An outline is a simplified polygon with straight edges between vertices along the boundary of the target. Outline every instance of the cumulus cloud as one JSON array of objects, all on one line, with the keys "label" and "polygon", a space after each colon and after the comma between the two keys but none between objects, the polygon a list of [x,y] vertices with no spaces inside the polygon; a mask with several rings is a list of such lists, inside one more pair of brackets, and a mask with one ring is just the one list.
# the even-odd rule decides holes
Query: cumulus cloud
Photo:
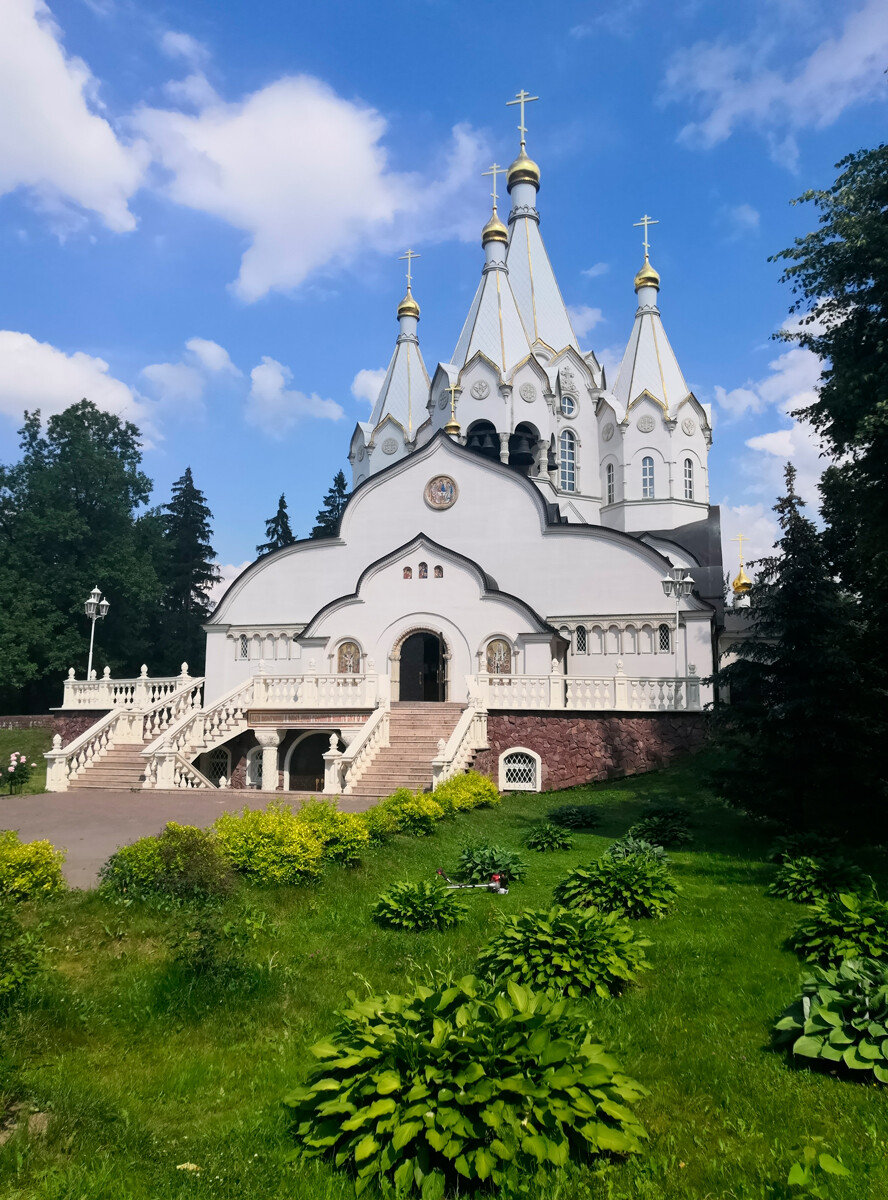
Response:
[{"label": "cumulus cloud", "polygon": [[151,364],[142,369],[142,375],[160,404],[172,414],[178,416],[193,416],[203,411],[203,400],[208,376],[221,374],[236,377],[242,376],[242,372],[235,366],[225,348],[213,341],[195,337],[187,340],[181,362]]},{"label": "cumulus cloud", "polygon": [[234,365],[226,349],[214,341],[197,337],[193,337],[186,342],[186,348],[199,362],[202,367],[211,372],[224,372],[239,376],[243,373]]},{"label": "cumulus cloud", "polygon": [[723,560],[726,572],[733,578],[739,567],[739,543],[734,540],[738,534],[744,535],[743,558],[747,562],[772,554],[774,545],[779,535],[779,529],[774,512],[762,503],[732,505],[725,498],[720,505]]},{"label": "cumulus cloud", "polygon": [[219,564],[220,579],[208,589],[208,595],[213,608],[217,605],[232,582],[254,561],[249,559],[237,564]]},{"label": "cumulus cloud", "polygon": [[586,277],[591,278],[597,278],[607,273],[610,268],[610,264],[605,262],[598,262],[589,268],[581,270],[581,274]]},{"label": "cumulus cloud", "polygon": [[83,60],[66,55],[60,32],[43,0],[3,0],[3,35],[0,39],[0,195],[23,187],[38,206],[50,213],[59,232],[66,232],[86,212],[96,214],[112,230],[122,232],[136,227],[127,202],[140,183],[146,160],[144,145],[124,145],[107,118],[101,115],[96,82]]},{"label": "cumulus cloud", "polygon": [[377,369],[362,369],[356,375],[351,386],[351,392],[356,399],[367,401],[372,406],[377,400],[386,375],[386,368]]},{"label": "cumulus cloud", "polygon": [[567,310],[573,329],[579,339],[583,339],[590,331],[605,320],[601,309],[583,305],[581,306],[568,306]]},{"label": "cumulus cloud", "polygon": [[745,385],[729,390],[717,385],[715,391],[717,404],[730,418],[737,419],[749,413],[760,413],[774,406],[781,406],[786,412],[812,404],[816,396],[816,386],[821,376],[821,362],[812,351],[798,346],[793,346],[769,362],[770,374],[757,381],[748,381]]},{"label": "cumulus cloud", "polygon": [[847,14],[841,31],[823,39],[808,57],[788,68],[782,65],[793,53],[788,38],[755,36],[745,43],[699,42],[675,54],[665,77],[666,99],[690,101],[700,112],[700,119],[687,123],[679,132],[679,140],[692,147],[708,149],[726,140],[737,129],[748,125],[767,136],[774,160],[793,169],[799,157],[794,135],[802,129],[829,127],[850,107],[885,97],[884,69],[888,53],[888,26],[884,0],[867,0],[849,13],[849,5],[834,6],[835,13]]},{"label": "cumulus cloud", "polygon": [[164,54],[171,58],[180,58],[186,61],[189,65],[197,66],[205,62],[209,56],[207,47],[202,43],[187,33],[168,30],[161,35],[160,46]]},{"label": "cumulus cloud", "polygon": [[303,417],[338,420],[345,416],[342,407],[335,401],[321,398],[315,393],[308,395],[300,391],[288,389],[286,385],[292,380],[292,373],[289,368],[270,357],[263,355],[262,362],[251,370],[251,386],[247,401],[245,419],[272,437],[280,438]]},{"label": "cumulus cloud", "polygon": [[730,240],[737,240],[747,235],[753,235],[758,232],[760,224],[760,213],[754,207],[747,203],[742,203],[737,205],[726,205],[720,208],[716,217],[716,222],[725,232]]}]

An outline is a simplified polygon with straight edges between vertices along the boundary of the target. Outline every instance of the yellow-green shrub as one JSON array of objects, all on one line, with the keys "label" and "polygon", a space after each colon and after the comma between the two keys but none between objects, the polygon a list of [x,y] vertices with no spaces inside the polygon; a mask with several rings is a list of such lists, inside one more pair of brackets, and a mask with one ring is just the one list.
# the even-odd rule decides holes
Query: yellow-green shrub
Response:
[{"label": "yellow-green shrub", "polygon": [[50,895],[64,890],[65,886],[62,870],[65,854],[57,850],[46,839],[23,843],[15,830],[0,831],[0,897],[15,900],[23,900]]},{"label": "yellow-green shrub", "polygon": [[501,795],[491,779],[474,771],[455,776],[439,785],[432,794],[435,801],[449,814],[470,810],[482,806],[497,805],[501,803]]},{"label": "yellow-green shrub", "polygon": [[399,788],[377,806],[385,817],[393,819],[397,826],[397,832],[415,836],[424,836],[432,833],[435,823],[445,816],[443,807],[434,800],[431,795],[419,792],[415,793],[406,788]]},{"label": "yellow-green shrub", "polygon": [[263,810],[244,809],[240,814],[225,813],[213,824],[220,846],[236,868],[252,881],[261,884],[302,884],[318,879],[322,869],[325,842],[320,832],[309,823],[300,820],[289,806],[274,801]]},{"label": "yellow-green shrub", "polygon": [[370,842],[370,833],[366,823],[359,814],[340,812],[333,800],[313,799],[304,803],[296,814],[296,819],[314,830],[324,840],[324,857],[348,865],[356,865]]}]

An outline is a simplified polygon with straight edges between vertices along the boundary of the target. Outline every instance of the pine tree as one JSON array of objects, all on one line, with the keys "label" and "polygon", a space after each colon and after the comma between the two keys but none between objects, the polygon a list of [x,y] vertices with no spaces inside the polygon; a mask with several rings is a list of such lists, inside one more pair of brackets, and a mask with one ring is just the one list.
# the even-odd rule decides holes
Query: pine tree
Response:
[{"label": "pine tree", "polygon": [[190,466],[173,485],[171,501],[163,507],[164,578],[166,583],[164,599],[164,643],[162,656],[168,664],[170,658],[187,661],[192,674],[201,674],[205,653],[205,635],[201,627],[211,614],[210,588],[221,579],[219,571],[213,562],[217,555],[210,542],[212,535],[210,524],[212,516],[202,492],[195,487]]},{"label": "pine tree", "polygon": [[272,552],[283,547],[294,543],[296,538],[291,530],[284,493],[280,495],[277,512],[274,517],[266,521],[266,542],[256,546],[257,555],[261,556]]},{"label": "pine tree", "polygon": [[317,523],[311,533],[311,538],[319,538],[332,537],[337,535],[340,518],[348,499],[348,493],[344,473],[340,470],[334,477],[333,484],[324,498],[322,509],[318,513],[316,519]]},{"label": "pine tree", "polygon": [[751,811],[791,822],[795,828],[820,823],[849,824],[856,803],[862,816],[871,804],[871,760],[864,699],[860,689],[858,603],[833,576],[822,533],[801,511],[805,504],[795,492],[795,469],[786,465],[786,493],[775,506],[781,531],[773,556],[760,560],[750,596],[750,637],[735,644],[736,660],[716,673],[716,688],[729,690],[730,703],[718,705],[713,714],[716,786],[729,801]]}]

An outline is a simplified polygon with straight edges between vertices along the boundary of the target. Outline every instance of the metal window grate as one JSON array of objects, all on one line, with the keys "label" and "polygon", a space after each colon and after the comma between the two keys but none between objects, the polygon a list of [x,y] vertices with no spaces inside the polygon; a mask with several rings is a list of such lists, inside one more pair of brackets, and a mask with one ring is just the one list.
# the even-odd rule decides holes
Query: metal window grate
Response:
[{"label": "metal window grate", "polygon": [[659,645],[660,652],[669,652],[671,641],[669,627],[665,624],[660,624],[658,629]]},{"label": "metal window grate", "polygon": [[515,752],[506,756],[504,761],[505,769],[505,781],[507,786],[518,786],[532,788],[536,788],[536,762],[532,756],[523,752]]},{"label": "metal window grate", "polygon": [[220,747],[211,751],[207,757],[205,775],[216,786],[223,777],[227,778],[229,770],[229,757],[226,749]]},{"label": "metal window grate", "polygon": [[239,651],[241,659],[249,659],[249,641],[246,634],[241,634],[239,641]]},{"label": "metal window grate", "polygon": [[585,627],[581,625],[576,628],[575,642],[577,654],[587,654],[587,632]]}]

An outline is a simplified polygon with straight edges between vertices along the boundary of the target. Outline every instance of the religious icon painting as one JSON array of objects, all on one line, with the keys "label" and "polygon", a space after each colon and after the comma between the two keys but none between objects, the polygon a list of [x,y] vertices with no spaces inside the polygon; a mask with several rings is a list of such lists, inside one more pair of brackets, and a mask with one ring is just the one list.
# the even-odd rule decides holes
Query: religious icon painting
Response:
[{"label": "religious icon painting", "polygon": [[403,568],[403,578],[406,580],[412,580],[413,575],[412,568],[408,566]]},{"label": "religious icon painting", "polygon": [[440,565],[436,565],[434,568],[434,578],[438,579],[443,578],[443,567]]},{"label": "religious icon painting", "polygon": [[453,479],[444,475],[433,478],[426,486],[424,496],[427,504],[434,509],[442,510],[451,507],[457,498],[457,488]]},{"label": "religious icon painting", "polygon": [[494,639],[487,646],[487,671],[491,674],[504,674],[511,673],[511,646],[503,639]]},{"label": "religious icon painting", "polygon": [[424,562],[420,562],[418,569],[418,575],[419,579],[428,579],[428,565]]},{"label": "religious icon painting", "polygon": [[360,672],[360,650],[357,644],[352,641],[347,641],[340,645],[338,653],[338,673],[351,674]]}]

